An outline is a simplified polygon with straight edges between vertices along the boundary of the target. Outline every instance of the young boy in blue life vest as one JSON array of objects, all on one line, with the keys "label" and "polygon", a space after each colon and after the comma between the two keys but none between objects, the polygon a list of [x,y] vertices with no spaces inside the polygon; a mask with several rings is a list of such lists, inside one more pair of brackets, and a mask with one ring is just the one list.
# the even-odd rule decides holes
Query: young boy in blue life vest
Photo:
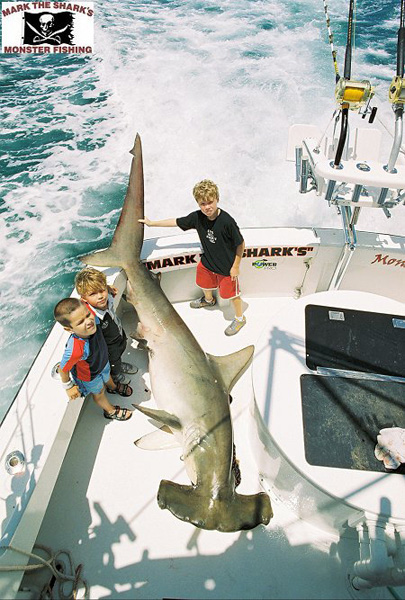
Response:
[{"label": "young boy in blue life vest", "polygon": [[66,344],[64,353],[58,368],[62,383],[70,400],[91,394],[95,402],[103,409],[105,418],[124,421],[132,417],[132,412],[125,408],[111,405],[106,395],[106,385],[109,392],[127,397],[131,395],[133,391],[129,385],[121,383],[116,384],[111,378],[107,346],[103,336],[99,319],[92,313],[87,305],[81,299],[69,297],[62,300],[54,307],[54,318],[71,334]]},{"label": "young boy in blue life vest", "polygon": [[138,373],[137,367],[127,362],[122,361],[121,357],[126,348],[127,342],[127,337],[123,328],[120,320],[115,312],[113,299],[116,293],[116,289],[107,285],[107,280],[104,273],[91,267],[87,267],[82,270],[76,275],[75,280],[76,291],[84,302],[88,305],[94,314],[99,318],[103,335],[107,344],[112,379],[116,383],[123,383],[126,379],[126,375]]},{"label": "young boy in blue life vest", "polygon": [[238,278],[240,263],[245,246],[243,237],[235,220],[226,212],[218,207],[219,194],[217,185],[210,180],[204,180],[194,185],[193,194],[200,208],[186,216],[158,221],[152,221],[146,216],[138,221],[150,227],[179,227],[183,230],[196,229],[203,249],[201,260],[197,266],[196,283],[204,292],[204,296],[189,303],[192,308],[212,307],[217,303],[212,291],[218,289],[222,299],[230,299],[234,307],[235,317],[231,324],[225,329],[225,334],[229,336],[234,335],[246,324],[246,319],[243,313],[243,304],[240,295]]}]

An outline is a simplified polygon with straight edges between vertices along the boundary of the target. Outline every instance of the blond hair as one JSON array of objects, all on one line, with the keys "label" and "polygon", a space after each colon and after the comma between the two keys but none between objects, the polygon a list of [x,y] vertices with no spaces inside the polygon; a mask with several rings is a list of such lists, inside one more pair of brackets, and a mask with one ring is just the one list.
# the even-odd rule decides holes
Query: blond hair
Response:
[{"label": "blond hair", "polygon": [[69,315],[82,306],[84,306],[83,302],[77,298],[68,297],[70,298],[65,298],[58,302],[54,309],[54,316],[55,320],[65,327],[69,327],[70,325]]},{"label": "blond hair", "polygon": [[214,198],[219,201],[219,193],[217,185],[212,181],[207,179],[201,181],[195,185],[193,189],[193,193],[195,200],[199,203],[210,198]]},{"label": "blond hair", "polygon": [[88,295],[93,293],[98,292],[107,288],[107,281],[106,277],[104,273],[95,269],[91,267],[87,267],[75,275],[75,285],[77,293],[81,296]]}]

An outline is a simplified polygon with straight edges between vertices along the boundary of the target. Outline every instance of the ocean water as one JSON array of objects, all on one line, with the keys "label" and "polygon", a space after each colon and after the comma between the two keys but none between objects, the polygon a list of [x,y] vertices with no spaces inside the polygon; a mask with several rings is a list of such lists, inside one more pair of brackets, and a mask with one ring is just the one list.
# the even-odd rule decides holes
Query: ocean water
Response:
[{"label": "ocean water", "polygon": [[[153,219],[184,215],[194,209],[192,186],[203,178],[213,179],[219,186],[222,206],[234,216],[240,226],[340,226],[340,217],[313,195],[292,194],[295,167],[284,160],[289,125],[298,122],[326,125],[333,113],[335,80],[322,0],[144,0],[107,1],[96,4],[95,51],[92,56],[0,55],[1,120],[0,273],[0,418],[4,414],[53,323],[52,310],[58,300],[71,293],[74,275],[82,267],[76,256],[108,245],[122,206],[131,158],[128,152],[138,131],[142,137],[144,157],[146,214]],[[358,0],[352,73],[355,79],[369,78],[376,87],[376,97],[381,104],[378,115],[392,131],[393,115],[386,98],[396,67],[396,46],[400,0]],[[328,5],[341,74],[343,66],[348,0],[329,0]],[[360,218],[358,228],[400,234],[405,231],[405,207],[398,207],[390,221],[377,212]],[[150,229],[145,232],[148,237],[175,231]]]}]

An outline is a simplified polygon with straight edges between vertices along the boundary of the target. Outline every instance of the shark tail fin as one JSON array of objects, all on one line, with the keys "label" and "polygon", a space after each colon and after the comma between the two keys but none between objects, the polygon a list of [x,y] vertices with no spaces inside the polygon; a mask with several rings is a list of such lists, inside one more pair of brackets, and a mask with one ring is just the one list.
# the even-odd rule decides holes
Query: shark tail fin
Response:
[{"label": "shark tail fin", "polygon": [[158,493],[158,503],[161,509],[167,508],[178,518],[184,521],[189,522],[200,528],[225,532],[231,532],[252,529],[261,524],[267,525],[272,517],[273,513],[269,496],[263,492],[251,495],[242,495],[234,492],[230,497],[213,499],[197,486],[183,485],[162,479]]},{"label": "shark tail fin", "polygon": [[130,152],[133,157],[131,164],[128,186],[121,214],[109,249],[80,257],[82,262],[96,266],[108,266],[125,268],[133,265],[140,260],[140,255],[143,242],[143,234],[144,226],[137,220],[144,217],[144,184],[142,150],[140,137],[137,133],[134,145]]}]

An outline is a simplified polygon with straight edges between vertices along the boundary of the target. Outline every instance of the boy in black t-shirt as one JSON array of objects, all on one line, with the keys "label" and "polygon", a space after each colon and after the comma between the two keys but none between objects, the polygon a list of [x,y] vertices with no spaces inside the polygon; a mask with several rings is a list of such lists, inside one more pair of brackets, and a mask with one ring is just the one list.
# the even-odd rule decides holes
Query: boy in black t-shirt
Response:
[{"label": "boy in black t-shirt", "polygon": [[183,230],[196,229],[203,249],[201,260],[197,267],[196,284],[204,291],[204,296],[189,303],[192,308],[212,307],[217,303],[212,291],[218,288],[221,298],[232,300],[235,312],[235,317],[231,324],[225,329],[225,334],[229,336],[237,333],[246,324],[246,319],[243,313],[243,305],[240,295],[238,279],[240,263],[245,245],[240,230],[234,219],[226,212],[218,208],[219,194],[216,184],[209,180],[204,180],[194,185],[193,194],[201,210],[195,211],[184,217],[156,221],[152,221],[146,217],[138,221],[150,227],[171,227],[178,226]]},{"label": "boy in black t-shirt", "polygon": [[116,292],[115,288],[108,287],[105,273],[93,268],[89,267],[79,272],[75,278],[76,291],[87,304],[95,315],[100,319],[102,331],[108,350],[108,356],[111,367],[111,374],[112,378],[115,383],[121,383],[125,382],[127,374],[134,374],[138,371],[137,367],[129,363],[122,361],[121,357],[126,348],[127,342],[127,337],[122,327],[121,322],[115,312],[113,298]]}]

